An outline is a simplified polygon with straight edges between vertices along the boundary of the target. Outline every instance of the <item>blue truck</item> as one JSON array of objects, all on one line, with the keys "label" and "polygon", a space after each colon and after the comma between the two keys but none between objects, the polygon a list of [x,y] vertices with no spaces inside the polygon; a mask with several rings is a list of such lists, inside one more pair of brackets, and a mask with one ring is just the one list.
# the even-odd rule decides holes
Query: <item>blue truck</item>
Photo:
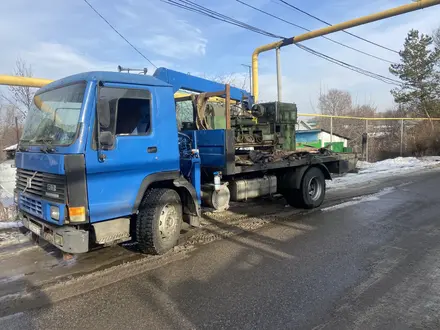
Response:
[{"label": "blue truck", "polygon": [[[230,201],[242,201],[266,195],[282,194],[291,206],[309,208],[319,207],[325,197],[325,180],[331,179],[330,173],[340,173],[346,170],[346,162],[326,150],[295,151],[295,136],[296,108],[294,104],[275,102],[254,104],[252,96],[244,90],[164,68],[158,68],[152,76],[115,72],[86,72],[67,77],[53,82],[39,89],[27,117],[16,155],[16,187],[14,199],[23,224],[35,235],[44,239],[67,253],[84,253],[96,246],[105,246],[134,240],[142,253],[162,254],[174,247],[178,241],[183,220],[193,226],[199,226],[203,206],[221,210],[227,209]],[[220,105],[212,104],[209,99],[218,95],[226,100]],[[186,96],[175,98],[177,91],[186,91]]]}]

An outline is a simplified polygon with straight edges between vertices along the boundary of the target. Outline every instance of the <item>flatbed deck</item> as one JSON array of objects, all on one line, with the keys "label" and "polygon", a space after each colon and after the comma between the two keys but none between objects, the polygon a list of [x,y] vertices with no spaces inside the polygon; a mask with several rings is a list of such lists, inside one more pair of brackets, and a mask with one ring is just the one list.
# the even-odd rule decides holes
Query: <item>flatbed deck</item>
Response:
[{"label": "flatbed deck", "polygon": [[302,166],[318,164],[322,164],[326,165],[331,173],[342,173],[347,170],[344,164],[346,161],[339,158],[338,155],[325,155],[309,154],[304,156],[300,159],[290,159],[280,160],[269,162],[256,163],[252,165],[235,165],[235,171],[232,173],[224,173],[227,175],[231,175],[261,171],[265,171],[274,170],[285,168],[293,168]]}]

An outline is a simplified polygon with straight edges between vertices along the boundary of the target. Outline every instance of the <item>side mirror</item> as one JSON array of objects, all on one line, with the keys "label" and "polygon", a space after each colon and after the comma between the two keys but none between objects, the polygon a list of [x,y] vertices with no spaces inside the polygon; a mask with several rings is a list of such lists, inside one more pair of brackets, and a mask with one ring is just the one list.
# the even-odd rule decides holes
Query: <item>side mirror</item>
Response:
[{"label": "side mirror", "polygon": [[113,147],[114,143],[114,137],[112,133],[108,131],[102,131],[104,132],[100,132],[100,142],[102,147],[109,148]]}]

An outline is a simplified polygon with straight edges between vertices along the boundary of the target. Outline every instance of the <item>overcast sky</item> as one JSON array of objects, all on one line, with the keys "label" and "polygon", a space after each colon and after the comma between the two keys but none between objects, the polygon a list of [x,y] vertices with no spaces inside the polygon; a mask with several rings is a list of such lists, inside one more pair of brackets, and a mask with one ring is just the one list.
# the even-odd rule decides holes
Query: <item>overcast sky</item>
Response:
[{"label": "overcast sky", "polygon": [[[0,6],[0,41],[2,48],[0,55],[0,74],[11,74],[16,58],[20,57],[32,65],[36,77],[54,79],[83,71],[100,70],[116,71],[117,65],[129,67],[149,67],[152,74],[153,68],[100,19],[82,0],[59,1],[53,0],[1,0]],[[158,66],[163,66],[194,74],[219,75],[235,74],[240,77],[246,75],[247,71],[241,64],[250,64],[251,54],[256,47],[276,40],[246,30],[168,5],[158,0],[89,0],[114,26]],[[333,88],[345,89],[351,92],[355,101],[359,103],[373,103],[382,111],[392,106],[392,98],[389,92],[390,85],[342,68],[305,52],[294,46],[282,48],[283,100],[297,102],[300,112],[313,112],[320,92]],[[393,49],[400,50],[408,30],[414,28],[428,34],[440,25],[440,6],[437,6],[349,30],[352,32]],[[410,2],[410,0],[287,0],[291,3],[331,23],[336,23]],[[300,34],[301,30],[257,12],[233,0],[193,0],[198,3],[281,36],[292,36]],[[346,62],[386,76],[389,64],[341,47],[321,38],[304,42],[307,46]],[[261,9],[310,29],[320,28],[324,24],[279,4],[277,0],[243,0]],[[275,61],[274,51],[261,55],[260,72],[260,97],[265,100],[274,100],[276,96]],[[391,61],[399,61],[398,55],[342,33],[337,33],[329,37]]]}]

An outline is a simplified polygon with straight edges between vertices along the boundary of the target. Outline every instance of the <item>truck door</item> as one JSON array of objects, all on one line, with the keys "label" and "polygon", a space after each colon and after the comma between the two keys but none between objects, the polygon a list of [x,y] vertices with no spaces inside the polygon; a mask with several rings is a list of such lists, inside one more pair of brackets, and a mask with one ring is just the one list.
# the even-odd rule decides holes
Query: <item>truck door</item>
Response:
[{"label": "truck door", "polygon": [[[145,86],[107,83],[98,90],[97,110],[100,123],[100,137],[102,149],[97,153],[96,132],[96,119],[93,135],[86,154],[86,163],[87,185],[90,221],[95,222],[129,215],[133,213],[133,209],[142,181],[151,174],[166,173],[179,175],[179,157],[177,141],[177,131],[175,117],[174,103],[171,88],[169,94],[166,87]],[[157,108],[160,103],[160,112]]]}]

